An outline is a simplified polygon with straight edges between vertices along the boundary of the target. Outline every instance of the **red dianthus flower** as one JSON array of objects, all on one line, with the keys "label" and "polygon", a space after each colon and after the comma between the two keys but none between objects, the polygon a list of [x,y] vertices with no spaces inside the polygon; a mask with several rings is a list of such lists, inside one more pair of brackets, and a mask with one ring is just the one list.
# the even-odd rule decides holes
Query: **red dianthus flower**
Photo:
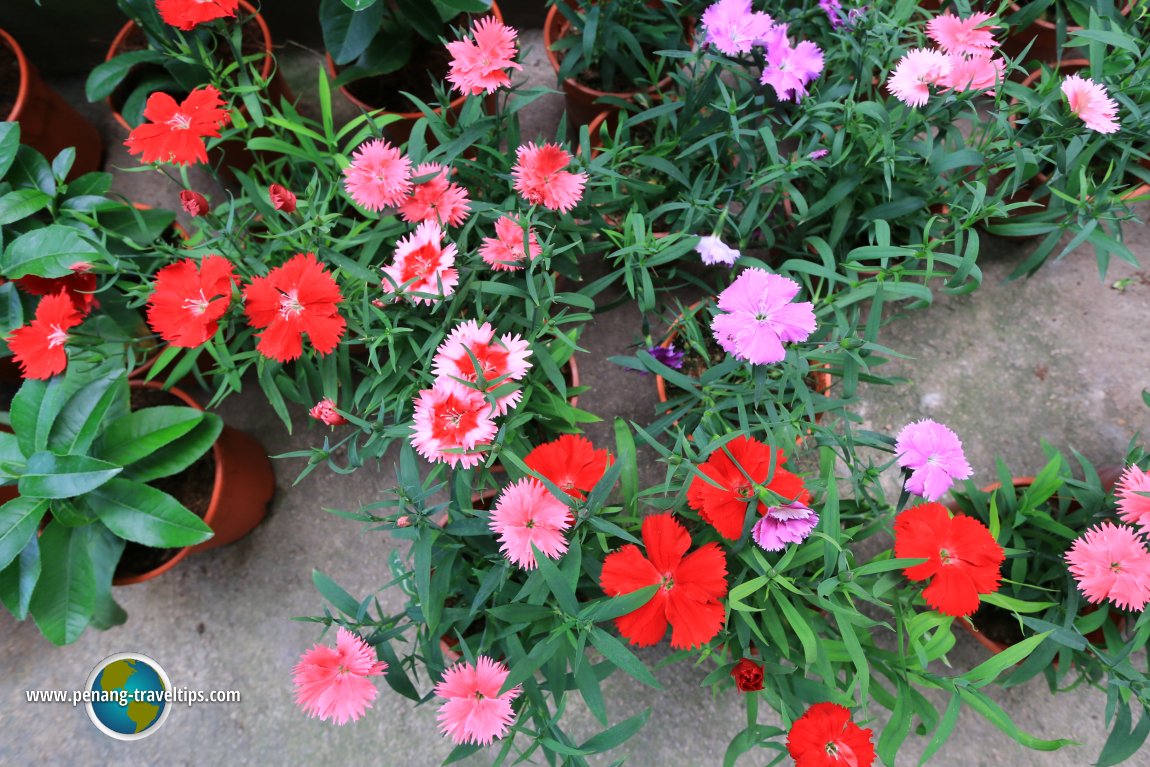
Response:
[{"label": "red dianthus flower", "polygon": [[869,767],[874,763],[875,755],[871,730],[861,728],[852,722],[849,709],[834,703],[824,702],[812,705],[792,726],[787,738],[787,748],[797,767]]},{"label": "red dianthus flower", "polygon": [[312,345],[321,356],[333,352],[343,335],[347,324],[337,311],[342,296],[336,282],[312,253],[295,255],[283,265],[271,270],[266,277],[257,277],[244,289],[245,311],[253,328],[263,328],[257,350],[264,355],[282,362],[290,361],[302,356],[302,336],[306,332]]},{"label": "red dianthus flower", "polygon": [[210,85],[192,92],[184,101],[178,104],[169,94],[159,92],[149,95],[143,114],[146,122],[134,128],[124,143],[130,154],[141,154],[143,163],[166,162],[185,165],[208,160],[204,137],[220,137],[220,129],[230,121],[230,115],[217,90]]}]

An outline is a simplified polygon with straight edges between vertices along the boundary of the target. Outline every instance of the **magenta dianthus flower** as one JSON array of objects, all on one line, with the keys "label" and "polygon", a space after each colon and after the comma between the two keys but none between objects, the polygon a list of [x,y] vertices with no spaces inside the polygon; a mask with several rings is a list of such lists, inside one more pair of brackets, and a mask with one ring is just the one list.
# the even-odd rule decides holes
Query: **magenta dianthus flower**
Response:
[{"label": "magenta dianthus flower", "polygon": [[817,513],[802,503],[796,501],[780,506],[768,507],[766,514],[753,526],[752,535],[756,543],[766,551],[780,551],[790,543],[800,543],[806,539],[819,521]]},{"label": "magenta dianthus flower", "polygon": [[740,274],[738,278],[719,295],[718,307],[722,312],[712,320],[712,332],[718,343],[730,354],[755,364],[769,364],[783,361],[786,353],[782,343],[802,341],[809,337],[817,325],[811,302],[791,302],[801,287],[794,280],[756,268],[749,268]]},{"label": "magenta dianthus flower", "polygon": [[928,419],[906,425],[896,437],[897,465],[912,470],[904,486],[908,491],[931,501],[936,501],[947,492],[955,480],[963,480],[971,477],[972,469],[965,457],[961,442],[956,434],[949,427]]},{"label": "magenta dianthus flower", "polygon": [[786,35],[787,24],[776,25],[768,37],[766,48],[766,63],[760,79],[761,84],[773,86],[778,99],[799,101],[807,94],[806,85],[819,76],[824,66],[823,52],[815,43],[803,40],[793,47]]},{"label": "magenta dianthus flower", "polygon": [[767,34],[773,24],[771,17],[764,12],[751,12],[751,0],[719,0],[705,10],[701,18],[705,33],[705,42],[712,44],[722,52],[732,56],[748,52]]}]

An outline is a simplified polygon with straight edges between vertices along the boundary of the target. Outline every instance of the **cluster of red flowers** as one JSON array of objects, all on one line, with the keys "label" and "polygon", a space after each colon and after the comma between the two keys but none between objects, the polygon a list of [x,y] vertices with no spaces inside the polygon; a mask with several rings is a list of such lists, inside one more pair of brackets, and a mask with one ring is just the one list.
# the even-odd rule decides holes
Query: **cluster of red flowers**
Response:
[{"label": "cluster of red flowers", "polygon": [[[298,358],[303,352],[302,338],[306,334],[315,350],[321,355],[333,352],[347,326],[337,310],[342,297],[335,281],[312,253],[294,255],[286,264],[271,270],[267,276],[254,278],[244,289],[245,312],[251,325],[262,330],[257,348],[264,356],[284,362]],[[199,264],[190,258],[165,267],[157,272],[154,291],[148,302],[148,324],[167,341],[177,347],[194,348],[208,341],[218,330],[219,322],[231,304],[234,285],[239,281],[226,258],[216,255],[206,255]]]}]

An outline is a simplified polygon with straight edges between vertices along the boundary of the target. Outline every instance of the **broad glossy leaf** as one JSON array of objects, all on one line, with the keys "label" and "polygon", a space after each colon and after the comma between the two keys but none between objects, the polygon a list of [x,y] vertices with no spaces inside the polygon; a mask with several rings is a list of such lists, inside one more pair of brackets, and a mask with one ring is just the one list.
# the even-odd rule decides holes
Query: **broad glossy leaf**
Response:
[{"label": "broad glossy leaf", "polygon": [[122,471],[122,467],[83,455],[57,455],[48,451],[41,451],[29,456],[25,471],[17,484],[21,495],[35,498],[66,499],[85,494],[103,485]]},{"label": "broad glossy leaf", "polygon": [[18,556],[6,568],[0,569],[0,599],[17,620],[24,620],[27,616],[30,600],[41,571],[39,541],[35,535]]},{"label": "broad glossy leaf", "polygon": [[18,122],[0,122],[0,178],[4,177],[13,163],[20,145],[20,126]]},{"label": "broad glossy leaf", "polygon": [[17,558],[35,535],[41,520],[48,509],[48,501],[41,499],[26,498],[21,495],[0,506],[0,569],[4,568]]},{"label": "broad glossy leaf", "polygon": [[206,523],[167,493],[147,485],[115,477],[85,496],[84,502],[111,531],[122,538],[153,547],[171,548],[195,545],[211,538],[214,533]]},{"label": "broad glossy leaf", "polygon": [[7,279],[16,279],[29,274],[49,278],[58,278],[72,274],[71,267],[78,262],[96,262],[102,260],[101,252],[90,242],[84,239],[73,229],[60,225],[52,225],[24,233],[11,242],[5,250],[0,268]]},{"label": "broad glossy leaf", "polygon": [[93,453],[101,459],[116,465],[126,466],[153,454],[191,431],[203,421],[205,415],[203,411],[183,406],[161,406],[147,408],[126,414],[109,423],[94,448]]},{"label": "broad glossy leaf", "polygon": [[65,645],[77,640],[89,623],[94,609],[97,590],[89,550],[91,531],[89,527],[68,528],[53,522],[46,527],[39,539],[42,564],[40,577],[31,598],[30,611],[42,634],[55,645]]},{"label": "broad glossy leaf", "polygon": [[192,430],[161,448],[151,455],[144,457],[125,467],[123,478],[141,482],[145,482],[175,474],[187,468],[212,448],[223,428],[222,420],[215,413],[203,413],[201,421]]},{"label": "broad glossy leaf", "polygon": [[127,410],[128,396],[127,374],[122,371],[116,371],[91,380],[70,397],[61,409],[49,432],[47,446],[57,453],[86,454],[108,419],[113,418]]}]

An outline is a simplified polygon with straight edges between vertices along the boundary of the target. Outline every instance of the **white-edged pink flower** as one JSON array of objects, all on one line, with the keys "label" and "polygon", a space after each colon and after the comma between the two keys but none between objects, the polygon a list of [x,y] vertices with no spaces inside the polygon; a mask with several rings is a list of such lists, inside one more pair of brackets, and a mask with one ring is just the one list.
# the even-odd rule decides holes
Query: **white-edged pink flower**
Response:
[{"label": "white-edged pink flower", "polygon": [[930,95],[929,85],[941,86],[951,67],[951,60],[947,55],[937,50],[920,48],[908,51],[899,61],[887,80],[886,87],[898,99],[909,106],[918,107],[925,105]]},{"label": "white-edged pink flower", "polygon": [[571,155],[558,144],[546,143],[539,145],[530,142],[517,148],[517,161],[512,170],[515,188],[527,203],[541,204],[548,209],[564,213],[574,208],[581,199],[588,176],[584,173],[573,173],[566,170],[572,159]]},{"label": "white-edged pink flower", "polygon": [[1105,86],[1090,79],[1074,74],[1066,77],[1062,82],[1061,89],[1069,102],[1070,110],[1082,120],[1086,127],[1104,134],[1113,133],[1119,131],[1119,122],[1116,118],[1119,105],[1108,96]]},{"label": "white-edged pink flower", "polygon": [[985,25],[994,15],[979,11],[964,20],[948,12],[930,19],[927,24],[927,34],[946,53],[966,55],[976,57],[989,57],[996,44],[993,37],[993,30],[998,27]]},{"label": "white-edged pink flower", "polygon": [[393,294],[407,294],[414,302],[431,304],[453,293],[458,281],[458,272],[454,266],[457,250],[454,244],[442,245],[444,233],[440,225],[429,220],[419,224],[416,231],[397,242],[393,263],[380,269],[385,275],[381,285],[385,292]]},{"label": "white-edged pink flower", "polygon": [[470,212],[470,202],[468,190],[462,186],[449,181],[450,169],[438,163],[424,163],[415,168],[412,175],[416,179],[431,175],[427,180],[414,184],[410,194],[400,207],[399,211],[402,218],[409,223],[418,223],[430,221],[443,225],[458,226],[465,222]]},{"label": "white-edged pink flower", "polygon": [[[494,328],[487,322],[480,325],[474,320],[468,320],[458,325],[438,348],[433,363],[433,372],[437,377],[465,381],[483,393],[492,392],[505,387],[509,382],[521,380],[532,366],[527,360],[531,354],[529,343],[519,336],[508,333],[496,340]],[[517,404],[521,396],[521,390],[517,388],[511,392],[503,394],[495,400],[496,413],[501,416]],[[484,381],[483,386],[478,385],[477,362]]]},{"label": "white-edged pink flower", "polygon": [[385,140],[376,139],[363,143],[353,154],[351,163],[343,169],[345,189],[355,202],[366,209],[378,212],[386,208],[401,205],[411,190],[411,161],[398,149]]},{"label": "white-edged pink flower", "polygon": [[410,443],[423,457],[432,462],[445,462],[454,467],[472,468],[482,460],[484,447],[494,438],[498,429],[491,416],[492,409],[482,393],[449,379],[436,380],[431,389],[422,390],[414,401],[413,431]]},{"label": "white-edged pink flower", "polygon": [[511,271],[522,269],[527,255],[533,260],[541,254],[542,250],[537,238],[534,228],[529,227],[527,234],[527,251],[524,247],[524,229],[516,218],[505,215],[499,218],[495,224],[496,236],[483,238],[479,251],[482,260],[493,269]]},{"label": "white-edged pink flower", "polygon": [[499,538],[501,551],[508,560],[521,568],[532,570],[538,566],[532,546],[550,559],[558,559],[567,551],[568,545],[564,533],[571,525],[568,505],[557,499],[539,480],[527,477],[505,487],[490,514],[489,527]]}]

